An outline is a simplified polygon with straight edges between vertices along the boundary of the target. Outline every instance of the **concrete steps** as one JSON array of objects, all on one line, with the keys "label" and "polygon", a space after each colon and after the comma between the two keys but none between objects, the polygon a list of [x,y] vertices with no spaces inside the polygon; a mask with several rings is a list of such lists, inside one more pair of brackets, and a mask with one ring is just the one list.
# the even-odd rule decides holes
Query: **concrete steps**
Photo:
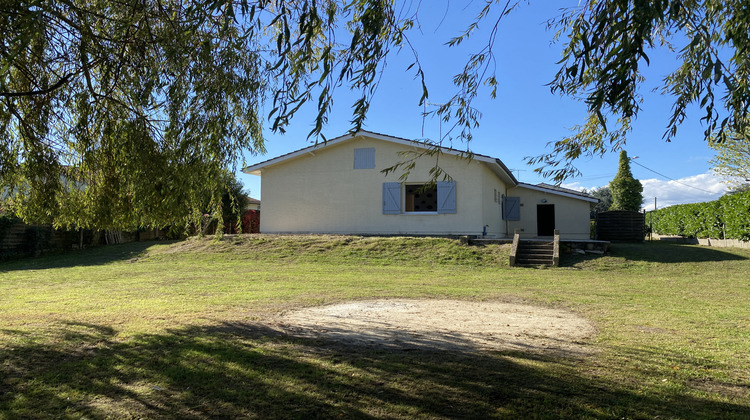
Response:
[{"label": "concrete steps", "polygon": [[515,257],[515,266],[537,266],[544,265],[551,266],[555,265],[554,256],[554,241],[536,241],[520,240]]}]

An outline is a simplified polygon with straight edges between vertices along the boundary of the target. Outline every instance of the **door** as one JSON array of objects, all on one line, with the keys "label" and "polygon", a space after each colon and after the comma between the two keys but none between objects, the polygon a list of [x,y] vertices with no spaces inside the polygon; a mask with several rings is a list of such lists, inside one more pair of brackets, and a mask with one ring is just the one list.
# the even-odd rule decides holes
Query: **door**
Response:
[{"label": "door", "polygon": [[537,236],[553,236],[555,228],[555,212],[553,204],[541,204],[537,206]]}]

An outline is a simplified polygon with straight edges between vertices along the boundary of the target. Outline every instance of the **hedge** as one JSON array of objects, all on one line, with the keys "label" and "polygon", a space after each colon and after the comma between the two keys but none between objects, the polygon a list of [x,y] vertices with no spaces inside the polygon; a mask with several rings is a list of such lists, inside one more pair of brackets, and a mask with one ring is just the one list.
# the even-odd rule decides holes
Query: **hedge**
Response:
[{"label": "hedge", "polygon": [[694,238],[708,238],[750,240],[750,191],[723,196],[718,200],[701,203],[677,205],[649,212],[645,221],[651,225],[652,232],[664,235],[677,235]]}]

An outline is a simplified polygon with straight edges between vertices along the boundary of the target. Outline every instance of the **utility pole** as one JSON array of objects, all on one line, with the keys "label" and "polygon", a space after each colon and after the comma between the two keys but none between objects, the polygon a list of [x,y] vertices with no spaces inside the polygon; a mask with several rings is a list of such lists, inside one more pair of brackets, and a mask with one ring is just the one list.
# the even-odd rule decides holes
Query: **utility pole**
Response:
[{"label": "utility pole", "polygon": [[[651,225],[650,227],[651,231],[650,235],[650,239],[653,240],[653,214],[651,220]],[[654,197],[654,211],[658,210],[657,209],[657,197]]]}]

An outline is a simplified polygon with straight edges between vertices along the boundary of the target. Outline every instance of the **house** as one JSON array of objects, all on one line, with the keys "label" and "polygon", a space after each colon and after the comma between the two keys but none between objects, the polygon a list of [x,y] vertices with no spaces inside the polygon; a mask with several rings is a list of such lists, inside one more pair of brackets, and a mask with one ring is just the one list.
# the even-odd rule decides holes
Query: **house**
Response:
[{"label": "house", "polygon": [[[599,200],[579,192],[551,186],[520,183],[501,160],[488,156],[475,154],[468,158],[460,151],[441,147],[438,155],[417,157],[407,179],[400,179],[401,171],[384,174],[382,170],[428,149],[424,143],[367,131],[360,131],[353,135],[346,135],[244,168],[242,172],[261,176],[263,211],[259,229],[264,233],[318,233],[396,235],[482,235],[499,238],[511,237],[515,229],[520,229],[522,237],[530,238],[551,236],[556,228],[565,239],[589,239],[589,211]],[[431,184],[430,169],[434,168],[437,159],[439,165],[452,179]]]},{"label": "house", "polygon": [[247,197],[247,204],[245,210],[260,210],[261,201],[255,198],[248,196]]}]

